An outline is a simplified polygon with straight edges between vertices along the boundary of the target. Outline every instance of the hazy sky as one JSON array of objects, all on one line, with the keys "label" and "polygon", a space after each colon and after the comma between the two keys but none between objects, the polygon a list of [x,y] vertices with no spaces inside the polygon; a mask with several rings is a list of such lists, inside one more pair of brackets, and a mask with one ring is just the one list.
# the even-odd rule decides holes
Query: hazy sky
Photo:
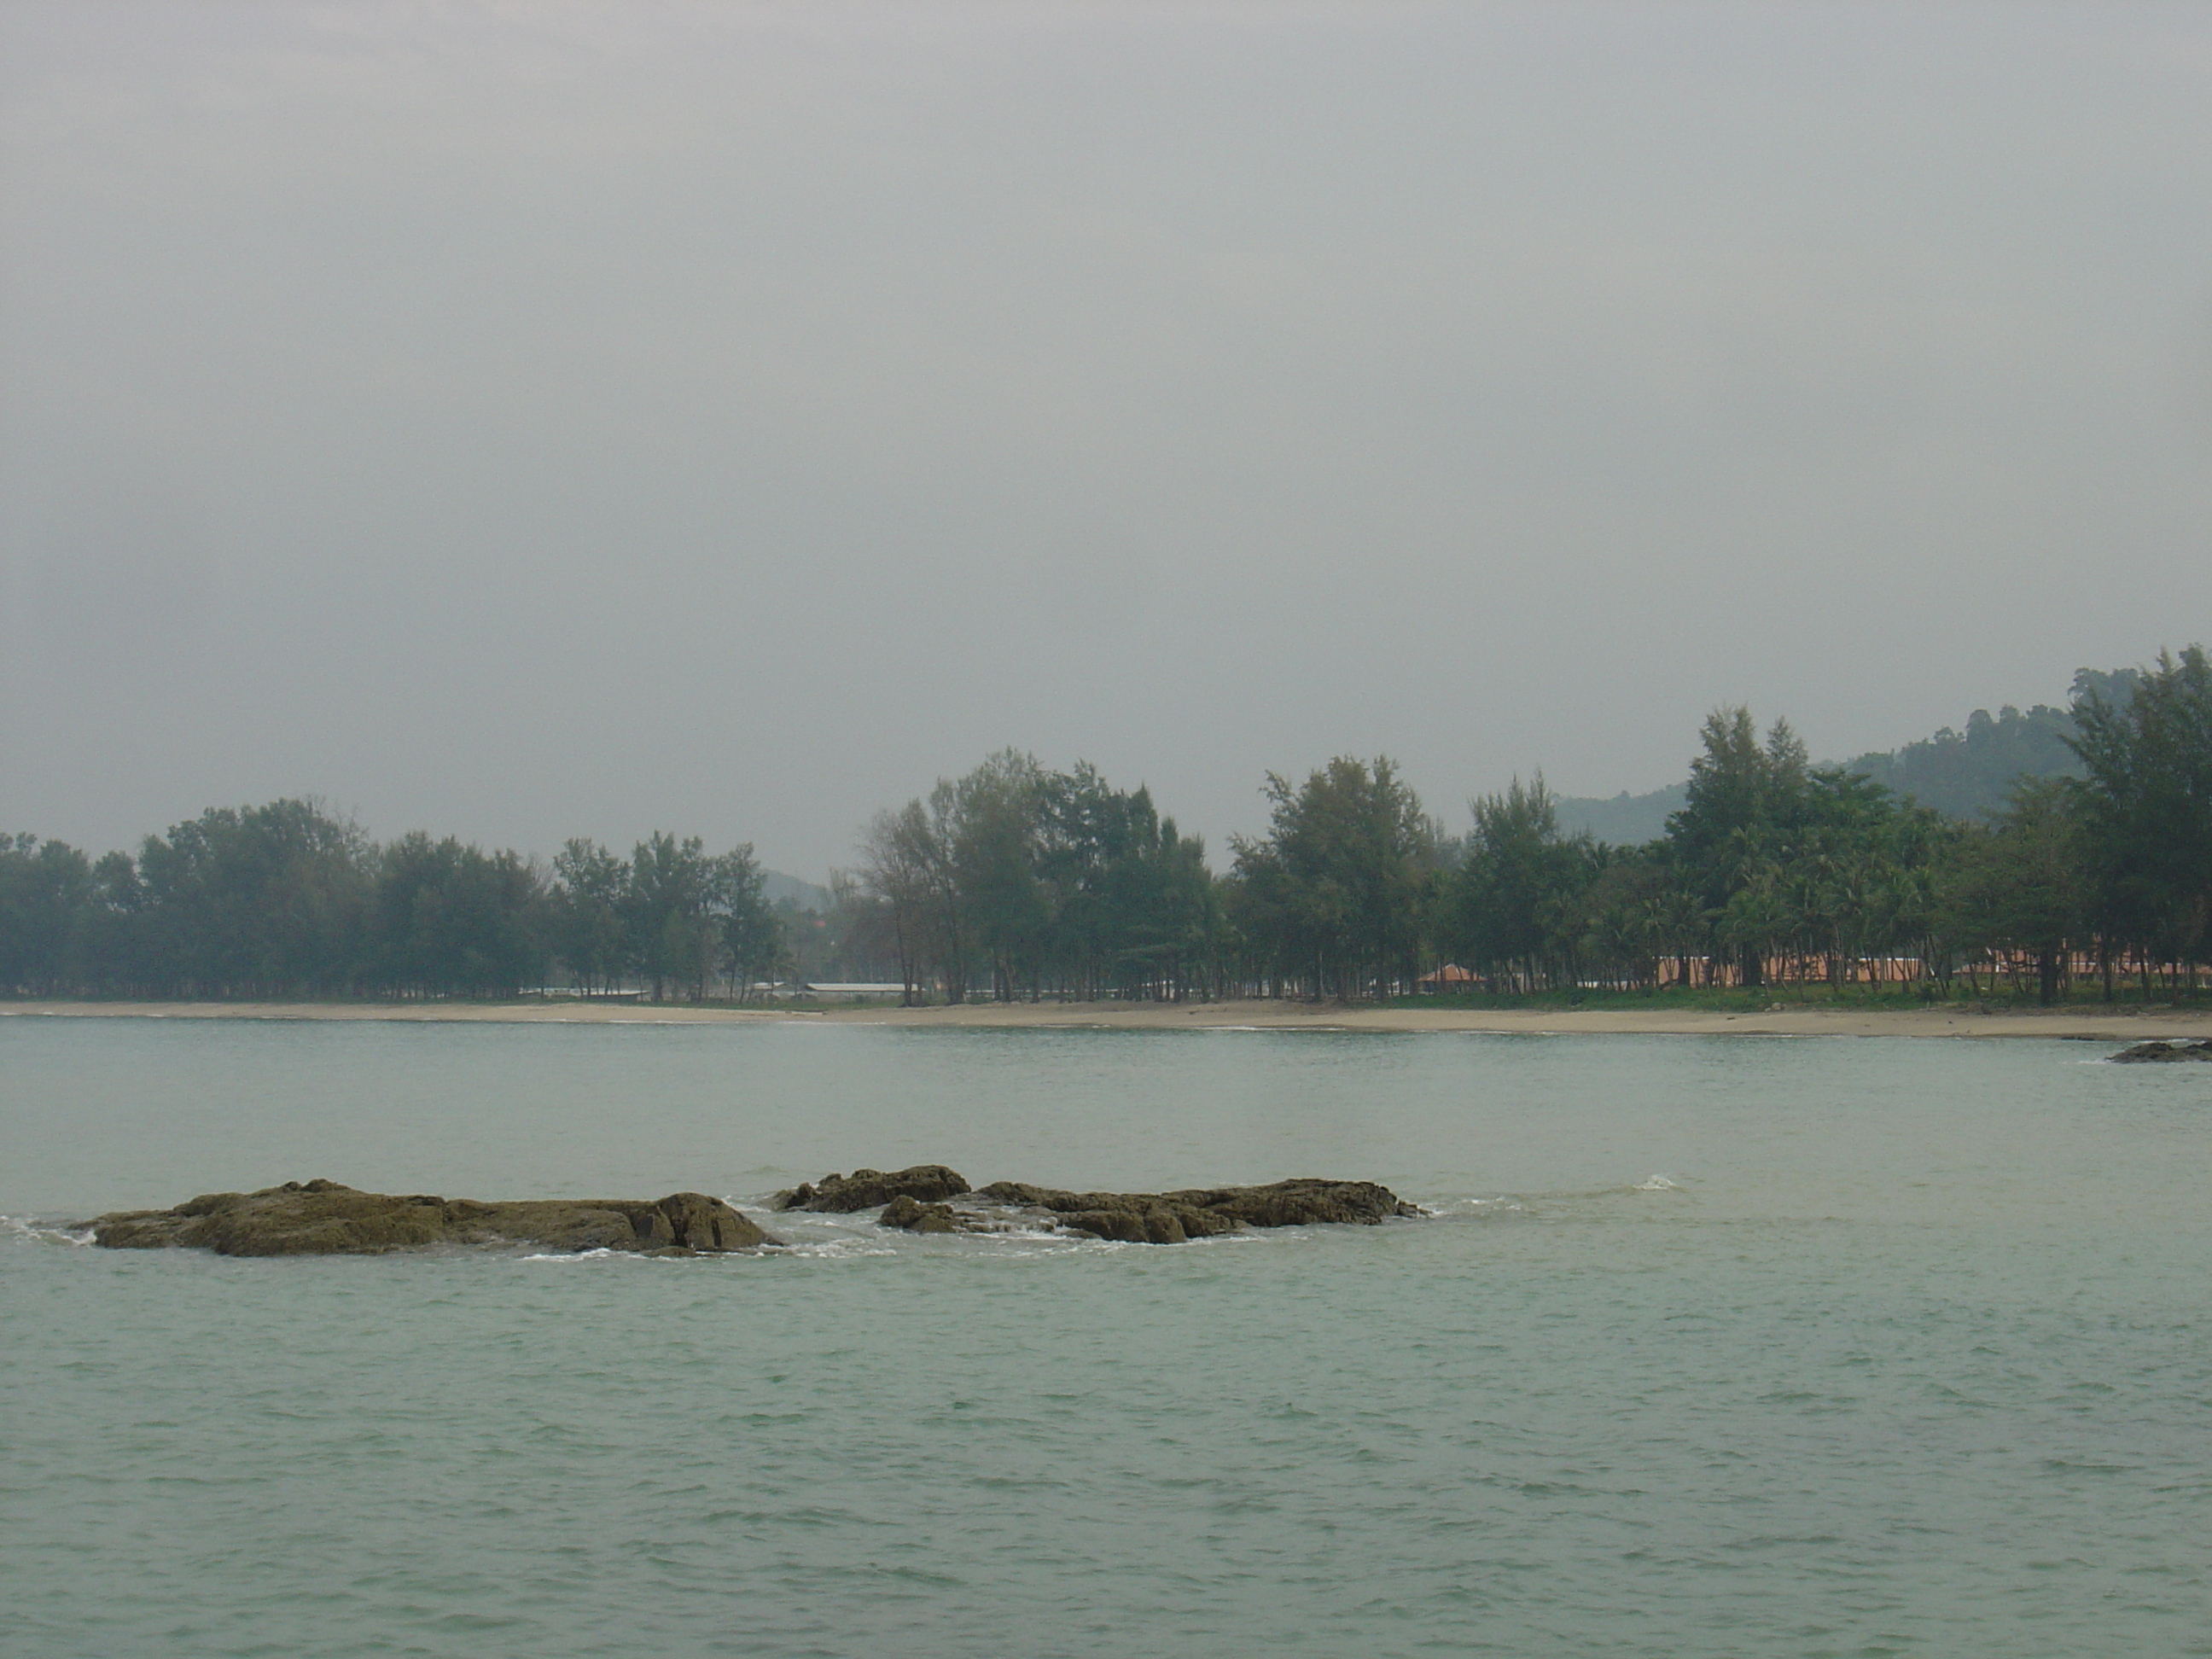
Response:
[{"label": "hazy sky", "polygon": [[62,3],[0,9],[0,824],[107,848],[216,805],[317,793],[386,836],[419,825],[532,850],[672,827],[817,878],[867,815],[1009,744],[1137,783],[1212,842],[1261,823],[1261,774],[1387,750],[1455,826],[1468,795],[1540,766],[1567,793],[1649,788],[1681,776],[1700,717],[1723,700],[1791,716],[1817,756],[1890,746],[2001,702],[2059,701],[2076,665],[2118,666],[2212,633],[2212,7],[2079,6],[1031,4]]}]

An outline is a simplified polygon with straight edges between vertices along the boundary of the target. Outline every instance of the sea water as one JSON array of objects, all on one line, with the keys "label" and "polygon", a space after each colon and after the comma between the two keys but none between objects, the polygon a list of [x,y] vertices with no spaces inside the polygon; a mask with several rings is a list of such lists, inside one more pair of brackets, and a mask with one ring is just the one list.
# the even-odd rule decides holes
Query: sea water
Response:
[{"label": "sea water", "polygon": [[[0,1645],[9,1655],[2150,1655],[2212,1653],[2212,1067],[2109,1067],[2101,1047],[2053,1042],[934,1030],[832,1026],[412,1025],[0,1018],[0,1555],[7,1577]],[[787,1251],[692,1261],[506,1251],[265,1261],[89,1248],[64,1224],[97,1212],[321,1176],[368,1188],[491,1198],[714,1192],[758,1212],[777,1188],[831,1170],[943,1160],[971,1177],[1135,1190],[1312,1175],[1378,1179],[1433,1217],[1146,1248],[1041,1236],[909,1237],[859,1217],[773,1217]]]}]

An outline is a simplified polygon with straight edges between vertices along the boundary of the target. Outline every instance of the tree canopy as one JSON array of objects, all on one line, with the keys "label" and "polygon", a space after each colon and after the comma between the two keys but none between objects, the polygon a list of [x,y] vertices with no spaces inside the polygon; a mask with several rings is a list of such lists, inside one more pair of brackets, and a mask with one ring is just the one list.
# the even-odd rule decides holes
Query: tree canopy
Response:
[{"label": "tree canopy", "polygon": [[215,809],[143,841],[136,856],[112,852],[94,862],[62,842],[20,835],[0,842],[0,985],[24,993],[207,997],[508,995],[564,972],[582,989],[603,991],[629,977],[696,999],[721,978],[737,993],[781,963],[781,926],[760,894],[760,872],[747,846],[710,859],[698,842],[656,834],[626,860],[587,841],[568,842],[549,872],[515,851],[490,851],[416,830],[380,846],[311,801],[288,799],[257,807]]}]

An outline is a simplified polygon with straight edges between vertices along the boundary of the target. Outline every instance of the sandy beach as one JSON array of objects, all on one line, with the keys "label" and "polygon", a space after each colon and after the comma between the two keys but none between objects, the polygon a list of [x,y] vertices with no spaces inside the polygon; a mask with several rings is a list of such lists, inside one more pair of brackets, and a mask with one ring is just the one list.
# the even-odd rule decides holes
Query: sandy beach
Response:
[{"label": "sandy beach", "polygon": [[1977,1012],[1948,1006],[1926,1011],[1832,1011],[1806,1008],[1744,1014],[1678,1009],[1506,1010],[1370,1008],[1247,1001],[1178,1005],[1120,1003],[975,1004],[917,1009],[877,1006],[814,1012],[779,1008],[736,1009],[624,1002],[385,1003],[111,1002],[56,1000],[0,1003],[0,1018],[227,1019],[441,1023],[523,1023],[717,1024],[783,1021],[942,1027],[1335,1030],[1563,1035],[1838,1036],[1974,1038],[2035,1037],[2117,1042],[2212,1036],[2212,1012],[2096,1012],[2076,1009]]}]

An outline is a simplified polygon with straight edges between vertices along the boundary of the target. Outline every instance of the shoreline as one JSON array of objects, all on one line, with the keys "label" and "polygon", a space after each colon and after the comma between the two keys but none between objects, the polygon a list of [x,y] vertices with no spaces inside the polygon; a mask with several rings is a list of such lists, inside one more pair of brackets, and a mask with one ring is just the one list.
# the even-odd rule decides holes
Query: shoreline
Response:
[{"label": "shoreline", "polygon": [[975,1004],[917,1009],[885,1006],[817,1011],[590,1003],[437,1004],[194,1002],[112,1002],[54,1000],[0,1003],[0,1018],[110,1018],[451,1024],[737,1024],[781,1022],[975,1029],[1333,1030],[1351,1032],[1570,1035],[1820,1036],[1988,1038],[2026,1037],[2126,1042],[2148,1038],[2212,1037],[2212,1012],[2097,1013],[2069,1009],[1977,1012],[1959,1009],[1839,1011],[1802,1009],[1747,1014],[1686,1010],[1479,1010],[1321,1006],[1258,1000],[1201,1004]]}]

